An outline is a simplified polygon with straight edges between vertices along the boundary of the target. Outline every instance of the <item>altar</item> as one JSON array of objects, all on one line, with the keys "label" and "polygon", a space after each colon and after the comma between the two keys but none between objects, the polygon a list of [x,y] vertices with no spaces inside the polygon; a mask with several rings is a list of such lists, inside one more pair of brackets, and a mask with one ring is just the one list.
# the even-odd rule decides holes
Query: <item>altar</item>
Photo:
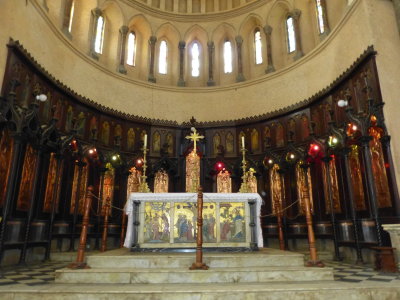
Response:
[{"label": "altar", "polygon": [[[197,193],[130,193],[125,208],[125,212],[128,217],[127,230],[124,247],[133,248],[163,249],[168,248],[196,248]],[[203,248],[247,248],[255,250],[259,247],[263,247],[263,241],[260,220],[260,213],[262,200],[259,194],[255,193],[203,193]]]}]

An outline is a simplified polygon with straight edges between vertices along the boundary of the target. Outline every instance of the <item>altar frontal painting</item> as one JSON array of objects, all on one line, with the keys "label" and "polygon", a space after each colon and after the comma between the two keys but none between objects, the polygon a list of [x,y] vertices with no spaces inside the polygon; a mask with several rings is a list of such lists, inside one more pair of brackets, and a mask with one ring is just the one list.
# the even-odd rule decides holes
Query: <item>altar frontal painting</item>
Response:
[{"label": "altar frontal painting", "polygon": [[[196,243],[197,225],[197,204],[189,202],[187,203],[175,203],[174,218],[174,243]],[[203,203],[203,242],[206,243],[211,243],[216,242],[216,203]]]},{"label": "altar frontal painting", "polygon": [[245,210],[244,203],[220,203],[220,238],[221,242],[246,242],[245,219]]},{"label": "altar frontal painting", "polygon": [[146,202],[145,205],[144,235],[144,242],[149,243],[164,243],[170,241],[170,203],[166,202]]}]

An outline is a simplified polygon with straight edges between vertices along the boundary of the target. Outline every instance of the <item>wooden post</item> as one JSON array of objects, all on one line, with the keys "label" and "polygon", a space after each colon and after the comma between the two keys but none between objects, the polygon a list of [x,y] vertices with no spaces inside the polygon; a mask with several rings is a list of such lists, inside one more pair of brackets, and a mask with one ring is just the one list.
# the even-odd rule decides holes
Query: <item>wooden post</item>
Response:
[{"label": "wooden post", "polygon": [[281,212],[279,212],[277,216],[278,229],[278,233],[279,243],[280,250],[286,250],[284,236],[283,230],[282,217]]},{"label": "wooden post", "polygon": [[110,201],[111,203],[110,197],[107,197],[106,201],[104,205],[104,216],[103,229],[101,245],[100,251],[103,252],[107,250],[107,244],[108,226],[108,221],[110,209]]},{"label": "wooden post", "polygon": [[90,268],[84,261],[85,252],[87,236],[89,223],[89,218],[91,205],[93,197],[93,190],[94,190],[93,186],[89,186],[87,190],[85,202],[84,213],[82,224],[82,229],[80,237],[80,241],[76,261],[68,265],[67,267],[71,269],[83,269]]},{"label": "wooden post", "polygon": [[318,260],[317,249],[316,251],[315,240],[315,236],[313,228],[311,211],[310,206],[310,202],[308,177],[307,166],[303,166],[303,170],[305,174],[305,185],[303,188],[304,200],[305,206],[306,220],[308,231],[308,237],[310,253],[310,259],[307,263],[306,266],[310,267],[315,266],[319,267],[323,267],[325,266],[322,261]]},{"label": "wooden post", "polygon": [[120,241],[120,248],[123,248],[125,238],[126,230],[126,219],[127,221],[125,211],[123,211],[122,214],[121,230]]},{"label": "wooden post", "polygon": [[203,242],[202,231],[203,217],[202,219],[203,203],[203,196],[202,189],[201,185],[198,189],[197,210],[197,239],[196,256],[196,260],[189,269],[192,270],[208,270],[209,268],[207,265],[202,262],[203,253],[202,252],[202,244]]}]

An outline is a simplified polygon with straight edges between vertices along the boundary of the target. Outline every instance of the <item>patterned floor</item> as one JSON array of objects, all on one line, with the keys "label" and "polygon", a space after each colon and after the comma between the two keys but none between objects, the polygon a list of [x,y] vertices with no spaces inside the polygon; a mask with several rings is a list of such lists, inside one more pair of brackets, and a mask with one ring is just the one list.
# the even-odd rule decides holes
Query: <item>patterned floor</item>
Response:
[{"label": "patterned floor", "polygon": [[[28,266],[9,267],[0,269],[0,287],[9,285],[22,284],[32,286],[54,283],[54,270],[62,268],[68,264],[64,262],[46,262],[46,263],[27,265]],[[358,266],[339,262],[329,261],[324,261],[327,267],[334,267],[334,277],[336,281],[340,281],[356,283],[365,281],[386,282],[390,282],[392,281],[400,283],[400,273],[380,273],[376,271],[370,266]]]}]

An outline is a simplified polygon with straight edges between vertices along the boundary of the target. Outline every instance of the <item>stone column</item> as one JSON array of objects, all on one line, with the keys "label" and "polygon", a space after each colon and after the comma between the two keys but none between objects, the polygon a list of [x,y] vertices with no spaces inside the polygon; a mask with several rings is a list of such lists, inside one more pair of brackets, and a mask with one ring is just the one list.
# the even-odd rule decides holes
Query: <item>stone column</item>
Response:
[{"label": "stone column", "polygon": [[150,36],[149,40],[150,52],[150,59],[149,70],[148,81],[155,83],[156,83],[156,79],[154,75],[154,70],[155,52],[155,46],[157,39],[155,36]]},{"label": "stone column", "polygon": [[183,87],[185,86],[184,75],[184,53],[186,44],[185,41],[181,41],[178,43],[179,55],[179,78],[177,84],[179,86]]},{"label": "stone column", "polygon": [[126,68],[125,67],[126,46],[126,40],[129,29],[127,26],[123,25],[119,30],[120,37],[119,42],[120,40],[120,58],[119,65],[117,70],[119,73],[126,74],[127,72]]},{"label": "stone column", "polygon": [[[325,38],[330,32],[330,29],[328,21],[327,12],[326,0],[320,0],[320,2],[323,14],[322,15],[324,26],[324,32],[322,33],[320,33],[321,39]],[[319,23],[319,20],[318,21]]]},{"label": "stone column", "polygon": [[398,26],[400,32],[400,0],[392,0],[394,8],[395,13]]},{"label": "stone column", "polygon": [[215,82],[213,77],[214,57],[214,52],[215,48],[214,43],[213,41],[209,41],[207,44],[208,48],[208,54],[209,62],[208,66],[209,72],[209,77],[207,82],[207,86],[215,86]]},{"label": "stone column", "polygon": [[243,38],[239,35],[235,37],[235,39],[237,46],[237,50],[238,68],[238,73],[236,79],[237,82],[241,82],[246,80],[245,79],[243,73],[242,54],[242,50]]},{"label": "stone column", "polygon": [[266,41],[267,59],[267,67],[265,71],[266,74],[276,71],[273,65],[272,52],[272,43],[271,41],[272,27],[268,25],[265,25],[263,29],[266,36]]},{"label": "stone column", "polygon": [[301,15],[301,11],[297,9],[295,9],[290,13],[291,17],[292,15],[295,34],[296,49],[295,52],[294,60],[296,60],[300,58],[304,55],[302,49],[300,34],[300,25],[299,20]]},{"label": "stone column", "polygon": [[384,230],[388,232],[390,235],[392,246],[393,248],[397,248],[395,252],[397,256],[397,261],[399,268],[400,266],[400,224],[385,224],[383,225],[382,225]]},{"label": "stone column", "polygon": [[96,8],[91,11],[92,17],[92,26],[91,35],[90,40],[91,38],[90,49],[90,56],[95,59],[98,60],[99,58],[98,53],[95,52],[95,43],[97,26],[97,22],[98,18],[102,15],[102,11],[98,8]]}]

